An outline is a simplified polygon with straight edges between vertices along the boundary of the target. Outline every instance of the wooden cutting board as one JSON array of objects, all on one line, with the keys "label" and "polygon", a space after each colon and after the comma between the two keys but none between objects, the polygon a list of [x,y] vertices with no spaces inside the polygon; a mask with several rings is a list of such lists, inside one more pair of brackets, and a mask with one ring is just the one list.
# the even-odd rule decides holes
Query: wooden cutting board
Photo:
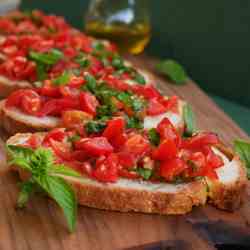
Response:
[{"label": "wooden cutting board", "polygon": [[[0,250],[64,250],[100,250],[121,249],[159,241],[166,240],[164,249],[215,249],[213,242],[215,239],[220,240],[219,231],[225,232],[222,243],[233,238],[226,234],[227,229],[234,235],[244,236],[244,233],[250,233],[250,185],[246,197],[246,201],[242,208],[234,213],[229,213],[218,210],[210,206],[202,208],[195,208],[192,213],[184,216],[170,216],[148,215],[136,213],[124,213],[103,211],[85,207],[79,207],[77,229],[75,233],[69,234],[62,214],[53,201],[43,197],[34,197],[25,210],[15,210],[15,203],[18,191],[17,184],[18,179],[12,172],[0,177]],[[177,94],[192,104],[198,120],[198,126],[203,129],[216,131],[226,143],[230,144],[234,138],[243,138],[248,139],[247,135],[222,111],[216,106],[212,100],[191,81],[187,85],[181,86],[172,85],[162,78],[156,77],[159,86],[166,95]],[[154,64],[154,60],[144,56],[131,59],[138,65],[143,68],[151,69]],[[3,166],[4,160],[0,155],[0,161]],[[241,239],[235,238],[234,243]],[[137,249],[145,249],[141,247]]]}]

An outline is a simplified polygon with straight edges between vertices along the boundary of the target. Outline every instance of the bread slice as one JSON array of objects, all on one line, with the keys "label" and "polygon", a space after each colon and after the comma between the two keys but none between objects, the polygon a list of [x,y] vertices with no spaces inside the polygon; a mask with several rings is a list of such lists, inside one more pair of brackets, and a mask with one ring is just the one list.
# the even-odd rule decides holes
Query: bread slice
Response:
[{"label": "bread slice", "polygon": [[[183,184],[155,183],[147,181],[125,179],[121,178],[115,183],[102,183],[87,177],[82,179],[71,177],[66,177],[65,180],[69,182],[73,187],[77,195],[79,205],[82,205],[102,209],[119,211],[124,212],[132,211],[137,212],[165,214],[184,214],[191,211],[194,206],[204,205],[207,201],[219,208],[229,210],[236,209],[240,204],[242,200],[246,183],[246,173],[245,168],[237,155],[230,155],[219,147],[215,149],[215,153],[222,156],[225,164],[217,170],[219,177],[218,181],[212,181],[208,179],[203,179]],[[23,145],[32,134],[28,133],[25,134],[16,134],[7,141],[7,145]],[[13,169],[18,171],[21,178],[23,179],[27,178],[27,174],[22,169],[13,167]],[[46,133],[40,133],[42,138]]]},{"label": "bread slice", "polygon": [[[61,125],[61,119],[57,117],[49,116],[42,117],[37,117],[27,114],[23,112],[19,109],[15,107],[6,107],[5,100],[0,102],[0,119],[1,123],[0,123],[3,128],[9,135],[13,135],[20,132],[28,132],[47,131],[53,128],[60,127]],[[149,116],[145,117],[144,124],[145,128],[149,128],[156,127],[159,122],[165,117],[168,117],[170,120],[180,133],[182,133],[184,129],[184,122],[182,116],[183,103],[181,100],[179,103],[179,113],[177,114],[170,111],[160,116]]]}]

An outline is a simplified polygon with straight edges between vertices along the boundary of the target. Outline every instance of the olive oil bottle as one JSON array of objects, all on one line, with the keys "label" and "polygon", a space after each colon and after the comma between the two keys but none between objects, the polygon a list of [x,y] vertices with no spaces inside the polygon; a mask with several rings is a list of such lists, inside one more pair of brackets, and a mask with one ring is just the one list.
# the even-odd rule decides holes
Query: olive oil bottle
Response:
[{"label": "olive oil bottle", "polygon": [[142,52],[150,40],[151,34],[151,29],[147,4],[147,0],[94,0],[96,1],[91,1],[88,13],[85,20],[85,29],[86,33],[97,38],[107,39],[112,41],[116,43],[121,52],[128,52],[133,54],[137,54]]}]

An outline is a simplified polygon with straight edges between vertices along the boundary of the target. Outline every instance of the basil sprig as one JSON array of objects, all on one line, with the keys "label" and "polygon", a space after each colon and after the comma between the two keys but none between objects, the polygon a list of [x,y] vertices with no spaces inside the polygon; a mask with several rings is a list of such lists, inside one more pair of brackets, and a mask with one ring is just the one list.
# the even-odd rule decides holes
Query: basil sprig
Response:
[{"label": "basil sprig", "polygon": [[178,85],[182,85],[186,83],[188,79],[188,76],[185,70],[179,63],[174,60],[170,59],[168,59],[161,62],[156,65],[156,70],[161,73],[165,75],[174,83]]},{"label": "basil sprig", "polygon": [[195,117],[194,112],[192,110],[191,106],[189,104],[185,104],[183,108],[183,117],[185,125],[185,128],[184,135],[188,137],[193,135],[194,134],[196,130]]},{"label": "basil sprig", "polygon": [[234,141],[234,148],[235,150],[239,155],[242,161],[244,161],[246,166],[247,172],[247,176],[249,180],[250,178],[250,143],[239,139],[238,139]]},{"label": "basil sprig", "polygon": [[63,211],[67,221],[69,229],[72,232],[75,228],[77,212],[77,202],[75,194],[72,187],[63,179],[68,176],[75,177],[80,177],[80,175],[72,169],[67,167],[63,165],[56,164],[54,159],[53,154],[49,149],[41,148],[34,150],[27,148],[19,146],[12,145],[8,145],[7,150],[10,157],[9,164],[19,167],[24,170],[30,172],[31,175],[29,179],[24,182],[21,187],[21,191],[19,195],[18,202],[17,206],[21,207],[25,206],[30,197],[30,195],[38,190],[41,190],[47,193],[50,197],[56,201]]},{"label": "basil sprig", "polygon": [[47,53],[43,53],[32,51],[29,54],[30,59],[35,61],[39,63],[41,63],[47,65],[53,65],[59,61],[59,60],[63,58],[63,54],[60,50],[54,49],[51,50],[51,51]]}]

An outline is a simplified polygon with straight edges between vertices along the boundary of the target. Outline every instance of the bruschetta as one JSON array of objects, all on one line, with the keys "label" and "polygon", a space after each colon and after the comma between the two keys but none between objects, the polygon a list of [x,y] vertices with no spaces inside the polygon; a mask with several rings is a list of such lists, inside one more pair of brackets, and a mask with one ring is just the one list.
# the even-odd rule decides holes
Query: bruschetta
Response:
[{"label": "bruschetta", "polygon": [[[237,155],[231,152],[221,144],[217,136],[211,133],[201,132],[188,139],[181,139],[177,136],[171,140],[165,140],[162,132],[167,125],[161,124],[156,131],[161,132],[159,145],[152,142],[149,134],[142,134],[126,131],[126,139],[123,143],[119,140],[119,147],[115,138],[123,131],[113,130],[115,125],[110,123],[99,137],[83,138],[75,137],[75,135],[62,129],[57,129],[47,133],[34,133],[18,134],[12,137],[7,141],[7,145],[15,145],[32,148],[43,147],[49,148],[54,152],[56,163],[62,163],[76,170],[81,174],[83,178],[65,177],[68,182],[72,184],[77,195],[78,204],[101,209],[114,210],[125,212],[131,211],[148,213],[171,214],[184,214],[191,211],[193,206],[205,205],[208,201],[219,208],[232,211],[240,205],[247,180],[245,167]],[[27,173],[12,166],[13,170],[18,170],[22,179],[27,178]],[[169,150],[164,150],[167,144]]]}]

